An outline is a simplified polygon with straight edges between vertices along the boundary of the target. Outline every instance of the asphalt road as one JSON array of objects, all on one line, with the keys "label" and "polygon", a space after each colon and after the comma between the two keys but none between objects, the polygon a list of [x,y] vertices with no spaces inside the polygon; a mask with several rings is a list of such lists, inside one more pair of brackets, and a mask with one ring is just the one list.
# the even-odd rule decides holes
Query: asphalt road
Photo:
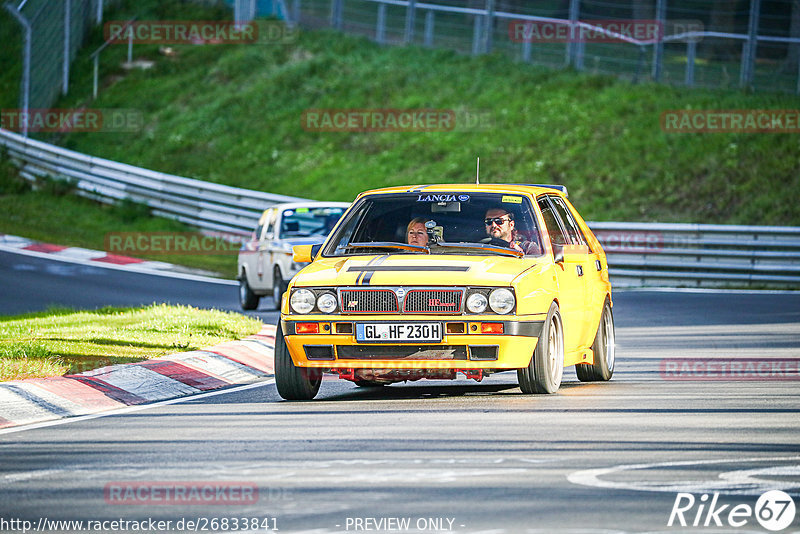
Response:
[{"label": "asphalt road", "polygon": [[[680,532],[769,532],[753,517],[738,517],[744,526],[730,527],[728,514],[735,505],[755,506],[759,494],[778,489],[793,495],[800,509],[800,394],[796,381],[774,380],[780,372],[746,381],[721,380],[685,381],[663,372],[665,358],[704,358],[723,364],[737,358],[760,358],[783,364],[800,359],[800,297],[789,294],[634,292],[614,294],[618,352],[617,372],[609,383],[581,384],[569,369],[558,395],[532,396],[520,394],[514,374],[501,373],[481,382],[422,382],[363,390],[341,380],[325,380],[317,401],[302,403],[281,402],[272,383],[128,413],[0,435],[0,530],[11,531],[10,519],[42,520],[170,520],[167,531],[152,522],[150,532],[175,531],[177,521],[199,521],[197,531],[242,531],[242,519],[274,518],[250,531],[277,526],[282,532],[675,532],[667,525],[679,492],[694,495],[677,503],[688,526]],[[82,308],[118,294],[118,304],[160,300],[235,308],[235,287],[209,287],[144,275],[83,272],[47,275],[52,266],[15,270],[12,260],[0,255],[0,276],[22,270],[14,282],[15,299],[37,290],[27,283],[51,283],[49,296]],[[177,485],[187,492],[210,485],[218,489],[204,504],[166,503],[163,487]],[[799,512],[784,532],[800,532]],[[706,516],[716,492],[715,510],[727,505],[717,516]],[[72,300],[58,288],[66,286],[82,299]],[[3,288],[2,307],[11,299]]]}]

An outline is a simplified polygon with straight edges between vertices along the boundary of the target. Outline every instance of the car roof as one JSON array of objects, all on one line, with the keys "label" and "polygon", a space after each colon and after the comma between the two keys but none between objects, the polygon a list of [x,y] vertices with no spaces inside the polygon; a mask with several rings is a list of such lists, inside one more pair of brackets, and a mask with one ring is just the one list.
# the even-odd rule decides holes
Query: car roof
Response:
[{"label": "car roof", "polygon": [[358,196],[370,194],[412,193],[457,192],[486,192],[509,193],[525,193],[535,195],[547,192],[552,193],[559,193],[564,196],[568,196],[566,187],[562,185],[534,184],[493,183],[489,184],[424,184],[405,186],[399,186],[389,187],[365,191]]},{"label": "car roof", "polygon": [[346,208],[350,206],[350,202],[322,201],[299,201],[275,204],[270,206],[263,211],[262,215],[271,209],[276,209],[281,210],[314,207],[342,207]]}]

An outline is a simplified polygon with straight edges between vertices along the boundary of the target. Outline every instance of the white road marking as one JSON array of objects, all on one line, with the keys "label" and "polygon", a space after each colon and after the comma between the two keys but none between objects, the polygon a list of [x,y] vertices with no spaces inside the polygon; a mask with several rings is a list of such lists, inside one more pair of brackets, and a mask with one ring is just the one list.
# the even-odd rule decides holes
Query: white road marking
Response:
[{"label": "white road marking", "polygon": [[611,467],[576,471],[566,477],[573,484],[611,489],[640,491],[702,493],[714,492],[739,495],[759,495],[768,490],[780,489],[794,495],[800,495],[800,491],[786,491],[800,488],[800,482],[793,480],[784,481],[775,479],[765,480],[754,478],[750,475],[757,473],[769,473],[772,468],[775,474],[795,475],[800,470],[800,466],[795,465],[774,467],[739,471],[721,472],[716,479],[665,481],[614,481],[601,478],[605,476],[634,471],[641,471],[650,469],[731,464],[737,463],[792,462],[800,461],[800,456],[783,457],[720,459],[620,465]]}]

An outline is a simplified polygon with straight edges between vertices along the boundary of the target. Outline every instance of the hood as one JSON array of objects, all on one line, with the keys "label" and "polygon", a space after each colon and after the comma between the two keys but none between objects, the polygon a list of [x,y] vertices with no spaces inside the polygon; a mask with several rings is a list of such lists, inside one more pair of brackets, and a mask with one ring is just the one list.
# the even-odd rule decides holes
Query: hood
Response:
[{"label": "hood", "polygon": [[500,256],[424,255],[383,255],[349,257],[319,258],[303,269],[293,280],[293,286],[300,286],[405,286],[424,285],[443,286],[510,286],[513,280],[523,272],[535,265],[535,260]]}]

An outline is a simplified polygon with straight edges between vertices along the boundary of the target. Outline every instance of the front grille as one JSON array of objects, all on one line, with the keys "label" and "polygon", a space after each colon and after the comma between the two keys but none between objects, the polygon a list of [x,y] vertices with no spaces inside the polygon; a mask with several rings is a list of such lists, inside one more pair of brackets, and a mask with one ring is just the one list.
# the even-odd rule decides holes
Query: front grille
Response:
[{"label": "front grille", "polygon": [[340,302],[341,308],[344,313],[399,313],[399,305],[397,297],[392,289],[345,289],[340,291]]},{"label": "front grille", "polygon": [[467,360],[467,346],[421,345],[417,346],[399,345],[345,345],[337,347],[337,359],[375,360]]},{"label": "front grille", "polygon": [[409,290],[405,298],[404,309],[405,313],[432,313],[457,314],[461,312],[462,290],[458,289],[423,289],[419,290]]}]

